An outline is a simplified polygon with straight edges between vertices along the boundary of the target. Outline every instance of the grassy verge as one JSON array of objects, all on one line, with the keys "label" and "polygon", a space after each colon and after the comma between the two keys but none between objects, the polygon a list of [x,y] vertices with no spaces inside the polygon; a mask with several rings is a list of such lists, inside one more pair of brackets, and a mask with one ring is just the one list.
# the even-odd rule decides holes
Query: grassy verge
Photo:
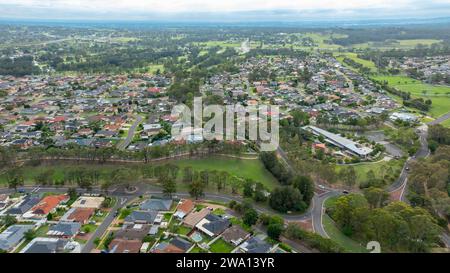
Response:
[{"label": "grassy verge", "polygon": [[332,220],[329,216],[325,214],[323,218],[323,225],[325,230],[332,240],[334,241],[349,252],[356,253],[363,253],[368,252],[365,248],[357,243],[357,242],[346,236],[337,228]]}]

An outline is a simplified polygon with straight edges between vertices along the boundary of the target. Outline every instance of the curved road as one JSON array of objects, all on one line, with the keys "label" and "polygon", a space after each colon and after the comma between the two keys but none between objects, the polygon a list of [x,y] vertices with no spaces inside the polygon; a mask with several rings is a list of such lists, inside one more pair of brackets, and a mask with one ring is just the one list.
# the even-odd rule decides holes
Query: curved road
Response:
[{"label": "curved road", "polygon": [[133,139],[136,129],[143,119],[141,116],[137,115],[135,120],[128,131],[127,137],[117,145],[117,148],[121,150],[122,150],[126,149]]}]

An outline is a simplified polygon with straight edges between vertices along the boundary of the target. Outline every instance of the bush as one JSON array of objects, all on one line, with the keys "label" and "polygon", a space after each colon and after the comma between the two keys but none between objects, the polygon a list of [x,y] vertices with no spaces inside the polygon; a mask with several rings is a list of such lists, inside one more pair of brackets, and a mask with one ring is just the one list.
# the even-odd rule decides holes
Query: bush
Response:
[{"label": "bush", "polygon": [[318,250],[324,253],[341,253],[346,251],[336,243],[330,239],[322,237],[320,235],[302,230],[301,228],[296,225],[297,224],[291,223],[293,224],[289,224],[286,230],[286,236],[291,239],[300,240],[307,244],[310,247]]},{"label": "bush", "polygon": [[270,196],[269,203],[272,208],[278,211],[285,213],[289,211],[301,212],[307,209],[307,204],[303,201],[303,197],[299,190],[290,186],[285,186],[274,189]]}]

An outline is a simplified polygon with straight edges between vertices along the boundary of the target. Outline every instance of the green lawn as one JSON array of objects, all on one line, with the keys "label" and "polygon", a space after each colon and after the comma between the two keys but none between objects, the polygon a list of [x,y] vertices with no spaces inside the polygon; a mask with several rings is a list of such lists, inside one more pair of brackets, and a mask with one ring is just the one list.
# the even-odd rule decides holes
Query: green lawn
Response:
[{"label": "green lawn", "polygon": [[[49,171],[47,170],[52,170],[53,172],[52,176],[54,181],[63,180],[65,174],[71,169],[77,167],[81,167],[89,169],[93,169],[97,170],[101,173],[101,177],[106,177],[110,174],[112,170],[117,169],[117,165],[112,165],[102,164],[104,165],[96,164],[76,164],[60,163],[62,164],[53,165],[29,166],[23,166],[24,183],[27,185],[31,185],[35,184],[34,177],[35,177],[42,172]],[[0,184],[6,184],[6,177],[3,173],[0,177]]]},{"label": "green lawn", "polygon": [[[208,157],[210,158],[194,159],[188,159],[178,160],[171,162],[177,165],[182,169],[190,165],[195,171],[208,170],[225,171],[237,177],[252,179],[257,182],[261,182],[267,189],[272,189],[279,184],[272,174],[267,171],[259,159],[237,159],[221,157]],[[182,176],[182,170],[180,172],[180,176]]]},{"label": "green lawn", "polygon": [[93,232],[97,229],[97,225],[91,224],[86,224],[81,227],[81,231],[85,231],[83,232],[89,233]]},{"label": "green lawn", "polygon": [[417,97],[421,97],[425,99],[430,99],[432,102],[432,106],[429,114],[435,118],[447,113],[450,112],[450,87],[444,86],[440,86],[422,83],[421,81],[413,79],[409,77],[405,76],[377,76],[373,78],[379,81],[387,81],[389,85],[398,89],[405,92],[410,92],[413,96]]},{"label": "green lawn", "polygon": [[351,47],[364,49],[368,48],[389,49],[397,48],[404,49],[409,49],[414,48],[418,45],[420,44],[428,46],[432,45],[432,44],[441,42],[441,40],[429,39],[409,39],[407,40],[399,40],[379,42],[370,42],[355,44],[351,45],[353,46]]},{"label": "green lawn", "polygon": [[354,165],[336,165],[336,171],[338,172],[342,169],[351,166],[355,169],[357,176],[357,185],[366,180],[367,176],[366,174],[372,169],[376,177],[380,177],[384,171],[385,171],[390,167],[392,167],[394,174],[399,174],[404,164],[403,160],[395,160],[393,159],[389,161],[383,161],[372,163],[362,163]]},{"label": "green lawn", "polygon": [[365,67],[370,68],[372,72],[376,72],[377,70],[376,64],[371,61],[359,58],[358,58],[356,53],[346,52],[348,53],[336,53],[336,59],[345,65],[346,65],[343,61],[345,57],[346,57],[364,66]]},{"label": "green lawn", "polygon": [[183,225],[182,225],[178,228],[177,233],[183,235],[187,235],[191,230],[192,232],[192,228],[187,227]]},{"label": "green lawn", "polygon": [[335,226],[335,224],[330,217],[326,214],[323,217],[323,225],[325,230],[331,239],[337,243],[347,251],[349,252],[356,253],[363,253],[368,252],[365,248],[357,243],[357,242],[346,236]]},{"label": "green lawn", "polygon": [[206,251],[197,246],[196,246],[188,253],[207,253]]},{"label": "green lawn", "polygon": [[450,127],[450,119],[447,120],[441,123],[442,125],[446,127]]},{"label": "green lawn", "polygon": [[214,253],[230,253],[234,248],[235,247],[226,242],[221,238],[220,238],[210,245],[210,251]]}]

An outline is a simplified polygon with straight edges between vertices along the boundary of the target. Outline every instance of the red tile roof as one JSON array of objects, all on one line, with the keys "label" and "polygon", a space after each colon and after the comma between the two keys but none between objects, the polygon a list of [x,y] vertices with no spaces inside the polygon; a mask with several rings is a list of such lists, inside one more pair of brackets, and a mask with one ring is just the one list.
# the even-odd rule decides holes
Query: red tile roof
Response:
[{"label": "red tile roof", "polygon": [[32,210],[34,214],[41,214],[45,215],[49,213],[55,208],[63,201],[69,199],[69,196],[65,195],[53,195],[45,197],[44,197]]},{"label": "red tile roof", "polygon": [[194,208],[194,204],[192,200],[188,199],[186,199],[178,206],[177,211],[181,211],[187,214]]}]

